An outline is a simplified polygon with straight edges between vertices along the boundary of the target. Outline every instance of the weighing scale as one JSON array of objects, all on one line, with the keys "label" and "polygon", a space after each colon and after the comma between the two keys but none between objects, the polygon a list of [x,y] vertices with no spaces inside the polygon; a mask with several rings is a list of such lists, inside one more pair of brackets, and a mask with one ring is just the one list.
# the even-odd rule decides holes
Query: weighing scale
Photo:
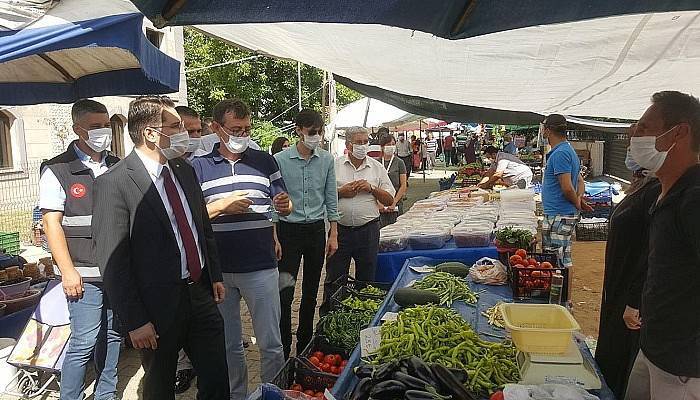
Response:
[{"label": "weighing scale", "polygon": [[589,360],[583,357],[579,348],[573,337],[565,354],[542,354],[536,353],[518,352],[517,359],[521,377],[521,384],[557,384],[577,385],[587,390],[596,389],[601,389],[601,382]]}]

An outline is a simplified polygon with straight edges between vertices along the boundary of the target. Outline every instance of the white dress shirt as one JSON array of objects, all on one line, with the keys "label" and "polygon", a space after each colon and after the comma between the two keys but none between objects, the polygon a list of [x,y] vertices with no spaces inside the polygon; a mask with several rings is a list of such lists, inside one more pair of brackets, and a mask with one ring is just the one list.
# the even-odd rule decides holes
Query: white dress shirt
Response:
[{"label": "white dress shirt", "polygon": [[[373,187],[377,187],[388,192],[393,196],[395,195],[395,190],[389,178],[386,170],[381,163],[370,157],[366,157],[358,168],[353,165],[346,154],[336,159],[335,163],[336,180],[338,188],[350,182],[363,179],[370,183]],[[379,212],[376,198],[370,193],[362,191],[352,198],[338,198],[338,209],[340,216],[339,223],[344,226],[353,227],[361,226],[379,217]]]},{"label": "white dress shirt", "polygon": [[[59,211],[63,212],[66,200],[66,194],[62,186],[53,172],[50,168],[46,168],[41,173],[39,184],[39,208],[45,210]],[[93,176],[96,178],[108,170],[105,161],[105,156],[104,152],[100,162],[96,162],[88,155],[82,151],[74,144],[72,144],[74,151],[83,164],[93,172]]]},{"label": "white dress shirt", "polygon": [[[173,209],[168,199],[164,184],[164,178],[162,175],[164,165],[148,157],[135,148],[134,150],[141,160],[145,167],[159,194],[165,208],[180,251],[182,278],[188,278],[190,275],[187,265],[186,254],[181,235],[178,228],[177,223]],[[183,190],[177,179],[169,166],[168,171],[175,185],[187,218],[187,220],[191,228],[197,248],[200,264],[203,270],[205,265],[199,241],[198,232],[194,223],[191,211]]]}]

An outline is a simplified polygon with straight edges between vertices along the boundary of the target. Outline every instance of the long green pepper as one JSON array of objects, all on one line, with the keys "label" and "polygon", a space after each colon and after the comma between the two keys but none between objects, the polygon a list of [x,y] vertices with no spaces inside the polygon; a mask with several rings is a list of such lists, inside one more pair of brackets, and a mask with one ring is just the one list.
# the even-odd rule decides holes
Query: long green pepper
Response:
[{"label": "long green pepper", "polygon": [[440,305],[444,305],[451,306],[454,301],[463,301],[468,304],[475,305],[478,299],[478,294],[472,291],[467,280],[445,272],[433,272],[421,280],[414,283],[412,287],[416,289],[420,289],[432,292],[436,294],[440,297]]},{"label": "long green pepper", "polygon": [[467,385],[472,392],[487,395],[509,383],[516,383],[520,379],[516,361],[516,351],[510,342],[497,343],[481,340],[468,323],[452,309],[433,306],[419,306],[400,311],[395,321],[385,322],[380,329],[382,341],[380,348],[372,357],[371,362],[375,364],[381,364],[397,359],[414,355],[427,362],[435,362],[450,368],[459,368],[467,371],[469,378]]}]

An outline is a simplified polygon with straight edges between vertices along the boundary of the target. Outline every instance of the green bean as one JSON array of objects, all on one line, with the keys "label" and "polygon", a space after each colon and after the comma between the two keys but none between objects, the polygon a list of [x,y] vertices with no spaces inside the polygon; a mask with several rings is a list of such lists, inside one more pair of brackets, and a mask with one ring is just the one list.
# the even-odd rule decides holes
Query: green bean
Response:
[{"label": "green bean", "polygon": [[396,320],[384,323],[380,329],[382,344],[379,349],[371,358],[372,363],[379,364],[400,358],[415,355],[427,362],[436,362],[448,367],[460,368],[468,372],[469,379],[467,385],[472,392],[485,395],[508,383],[513,383],[519,381],[519,372],[515,361],[516,351],[510,342],[490,342],[481,340],[476,332],[452,309],[433,306],[420,306],[400,311]]}]

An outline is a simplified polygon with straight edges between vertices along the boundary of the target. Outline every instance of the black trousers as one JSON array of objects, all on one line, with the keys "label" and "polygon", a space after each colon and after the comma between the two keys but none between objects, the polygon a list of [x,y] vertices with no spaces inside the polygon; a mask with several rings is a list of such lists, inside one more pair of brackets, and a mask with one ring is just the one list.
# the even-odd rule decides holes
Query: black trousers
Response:
[{"label": "black trousers", "polygon": [[176,316],[175,322],[166,332],[156,332],[159,336],[157,342],[158,346],[156,350],[141,350],[142,362],[145,372],[143,383],[143,400],[175,400],[174,386],[179,349],[183,348],[189,357],[197,374],[198,400],[228,400],[230,396],[223,320],[208,288],[203,283],[183,284],[181,288],[180,304],[174,305],[172,310],[163,310],[163,312],[173,312]]},{"label": "black trousers", "polygon": [[407,174],[407,178],[410,177],[412,170],[413,170],[412,155],[410,155],[403,157],[399,157],[404,163],[406,168]]},{"label": "black trousers", "polygon": [[[313,333],[313,325],[321,274],[324,262],[326,241],[325,226],[324,220],[308,224],[287,223],[280,220],[277,231],[282,250],[282,258],[279,263],[279,271],[289,273],[296,280],[300,267],[302,256],[303,260],[302,296],[299,311],[298,327],[296,333],[297,341],[297,354],[301,353],[311,340]],[[294,287],[284,289],[280,292],[281,310],[280,328],[285,358],[289,357],[291,351],[292,335],[292,305],[294,294]]]},{"label": "black trousers", "polygon": [[338,249],[334,255],[328,259],[326,266],[326,275],[324,283],[324,305],[321,312],[326,312],[328,308],[328,301],[332,295],[333,287],[332,283],[340,277],[349,273],[351,259],[355,260],[355,279],[363,281],[373,281],[375,277],[379,242],[379,232],[380,228],[379,219],[358,227],[348,227],[338,224]]}]

